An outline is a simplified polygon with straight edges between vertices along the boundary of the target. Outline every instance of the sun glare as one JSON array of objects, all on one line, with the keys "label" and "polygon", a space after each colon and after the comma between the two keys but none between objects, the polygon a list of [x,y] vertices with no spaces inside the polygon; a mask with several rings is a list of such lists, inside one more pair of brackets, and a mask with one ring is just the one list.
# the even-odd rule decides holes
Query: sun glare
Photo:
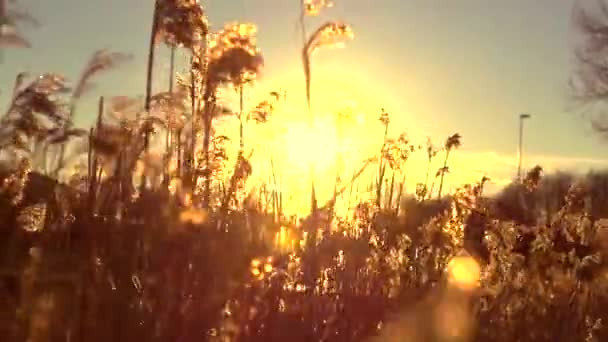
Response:
[{"label": "sun glare", "polygon": [[307,121],[294,121],[286,128],[279,148],[284,149],[283,153],[287,158],[284,160],[285,166],[301,169],[306,169],[312,164],[318,172],[322,174],[335,166],[337,156],[344,149],[337,137],[337,128],[335,124],[326,118],[315,120],[312,126]]},{"label": "sun glare", "polygon": [[[395,113],[387,94],[364,91],[367,81],[356,75],[349,74],[336,65],[320,66],[313,93],[313,105],[309,114],[303,92],[303,82],[300,70],[295,66],[292,72],[281,72],[281,78],[267,78],[259,82],[255,88],[247,90],[245,110],[254,107],[272,91],[279,91],[286,94],[280,101],[267,123],[247,125],[245,129],[245,148],[254,151],[251,161],[253,166],[253,181],[248,183],[248,191],[254,191],[261,186],[282,193],[282,213],[288,215],[304,216],[310,213],[311,179],[311,165],[314,169],[315,190],[319,204],[323,204],[333,196],[334,189],[346,185],[354,173],[361,169],[365,160],[378,155],[383,143],[384,127],[379,120],[381,108],[385,108],[390,116],[389,138],[396,138],[404,131],[414,144],[424,144],[428,132],[416,126],[415,114],[403,110]],[[407,162],[403,174],[397,175],[398,180],[407,173],[405,189],[415,189],[416,183],[424,180],[427,169],[427,160],[424,151],[412,153]],[[371,165],[358,179],[353,188],[354,196],[361,200],[371,193],[368,188],[377,169]],[[462,180],[459,174],[454,173],[446,181],[446,190],[452,190],[451,184]],[[229,136],[238,135],[238,124],[234,121],[225,127]],[[231,155],[236,155],[239,141],[233,141]],[[434,175],[440,164],[431,166],[430,174]],[[344,211],[349,209],[345,203],[337,203]],[[440,146],[443,141],[434,141]],[[349,202],[343,198],[338,201]]]},{"label": "sun glare", "polygon": [[459,288],[466,290],[474,289],[478,286],[480,277],[480,267],[475,259],[466,255],[454,257],[448,264],[448,274],[450,283]]}]

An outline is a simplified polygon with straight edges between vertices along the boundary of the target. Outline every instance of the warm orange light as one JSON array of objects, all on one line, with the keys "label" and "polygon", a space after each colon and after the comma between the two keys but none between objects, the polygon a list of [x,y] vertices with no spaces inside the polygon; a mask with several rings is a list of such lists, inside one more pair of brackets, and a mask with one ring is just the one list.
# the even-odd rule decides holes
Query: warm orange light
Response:
[{"label": "warm orange light", "polygon": [[283,148],[286,154],[286,158],[284,162],[291,167],[306,169],[312,164],[317,172],[322,172],[334,166],[337,155],[343,148],[337,138],[337,129],[334,123],[325,118],[315,120],[312,126],[306,121],[293,122],[285,128]]},{"label": "warm orange light", "polygon": [[288,248],[291,244],[291,239],[288,228],[283,226],[281,226],[279,230],[275,235],[275,246],[279,249],[284,249]]},{"label": "warm orange light", "polygon": [[472,257],[463,255],[464,256],[457,256],[450,260],[448,264],[448,274],[450,283],[459,288],[466,290],[476,289],[479,284],[480,274],[481,272],[480,267],[476,260]]},{"label": "warm orange light", "polygon": [[203,209],[189,208],[181,211],[179,217],[180,222],[185,223],[191,223],[197,225],[203,224],[207,218],[207,213]]},{"label": "warm orange light", "polygon": [[[396,106],[384,91],[372,92],[364,85],[370,81],[350,72],[341,65],[324,65],[318,62],[315,67],[312,110],[308,111],[305,99],[300,64],[294,65],[292,70],[284,70],[280,79],[266,79],[247,91],[250,100],[246,101],[246,112],[268,96],[269,91],[279,90],[287,96],[281,99],[266,123],[251,123],[245,126],[245,149],[254,151],[252,162],[254,173],[245,186],[247,190],[257,194],[262,186],[266,192],[276,192],[281,194],[282,213],[287,216],[294,215],[302,217],[310,214],[311,194],[311,166],[313,166],[316,196],[320,205],[325,204],[333,194],[338,173],[343,184],[348,183],[355,172],[359,170],[367,159],[378,155],[383,142],[384,127],[379,121],[380,109],[384,107],[391,116],[389,137],[395,138],[405,131],[414,143],[424,144],[426,137],[429,133],[417,126],[412,108],[395,110]],[[371,164],[366,172],[359,177],[359,182],[352,192],[348,189],[335,205],[340,216],[358,201],[369,199],[371,192],[367,188],[379,168]],[[405,189],[415,189],[416,183],[424,181],[427,168],[427,158],[424,150],[413,154],[402,171],[407,174]],[[446,179],[444,188],[449,192],[452,182],[462,182],[462,174],[470,174],[461,165],[459,152],[450,156],[450,166],[455,165],[453,172]],[[236,155],[238,148],[239,121],[229,119],[221,133],[232,137],[230,156]],[[443,156],[439,155],[430,168],[431,175],[439,168]],[[281,244],[281,235],[273,236],[276,245]],[[238,102],[236,92],[226,92]],[[403,175],[396,175],[396,183],[403,179]],[[436,137],[436,143],[440,144],[443,137]],[[390,169],[385,177],[391,178]],[[477,165],[469,162],[464,166]]]}]

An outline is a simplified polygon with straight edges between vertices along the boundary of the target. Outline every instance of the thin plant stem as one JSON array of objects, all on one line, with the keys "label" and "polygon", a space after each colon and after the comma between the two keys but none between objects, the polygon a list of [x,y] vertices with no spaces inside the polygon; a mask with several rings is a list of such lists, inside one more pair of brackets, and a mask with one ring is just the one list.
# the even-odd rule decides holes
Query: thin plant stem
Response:
[{"label": "thin plant stem", "polygon": [[242,83],[239,86],[239,154],[243,155],[244,151],[244,116],[243,118],[244,110],[244,87]]},{"label": "thin plant stem", "polygon": [[[166,158],[164,170],[164,186],[167,186],[169,182],[169,166],[172,156],[172,132],[170,127],[168,125],[165,135],[165,148]],[[169,83],[169,92],[172,97],[174,90],[175,61],[176,46],[171,45],[170,60]]]},{"label": "thin plant stem", "polygon": [[[309,167],[309,172],[311,180],[311,214],[313,229],[316,229],[318,224],[318,214],[317,201],[315,187],[315,171],[314,162],[311,161]],[[306,46],[307,42],[307,38],[305,16],[305,5],[303,0],[298,0],[300,3],[300,14],[299,18],[302,41],[302,50],[304,55],[306,53],[304,50]],[[311,103],[309,93],[309,88],[307,85],[307,99],[309,119],[309,124],[311,131],[314,129],[314,115],[311,109]],[[304,63],[305,73],[309,75],[310,71],[308,68],[308,63]],[[307,57],[306,55],[303,57]]]},{"label": "thin plant stem", "polygon": [[450,148],[446,149],[445,159],[444,160],[443,167],[440,174],[440,182],[438,192],[438,199],[442,198],[441,197],[444,183],[444,177],[447,169],[447,165],[450,153]]},{"label": "thin plant stem", "polygon": [[[155,55],[155,46],[156,48],[155,40],[159,25],[160,17],[159,8],[160,6],[158,0],[154,1],[154,7],[152,25],[149,42],[146,81],[146,89],[144,106],[144,110],[148,116],[149,115],[151,103],[152,91],[152,84]],[[149,148],[150,130],[147,126],[144,135],[144,153],[147,154]],[[140,187],[142,191],[146,184],[146,174],[142,175]]]}]

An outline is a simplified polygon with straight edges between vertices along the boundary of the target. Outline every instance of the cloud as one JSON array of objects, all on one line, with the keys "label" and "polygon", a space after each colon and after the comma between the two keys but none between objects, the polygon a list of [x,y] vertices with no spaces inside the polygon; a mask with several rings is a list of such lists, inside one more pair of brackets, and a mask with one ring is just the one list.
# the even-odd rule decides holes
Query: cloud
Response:
[{"label": "cloud", "polygon": [[[478,181],[484,176],[490,177],[491,181],[487,187],[489,193],[496,192],[513,181],[517,174],[517,158],[516,154],[509,155],[505,154],[501,154],[491,151],[472,152],[464,151],[455,151],[450,157],[449,165],[450,167],[450,175],[446,177],[447,189],[452,189],[465,183],[472,183]],[[608,168],[608,159],[551,155],[526,155],[522,167],[522,173],[536,165],[542,166],[546,173],[561,171],[573,173],[583,173],[593,170]],[[439,166],[438,162],[435,168]]]},{"label": "cloud", "polygon": [[554,171],[558,170],[576,172],[585,172],[591,169],[599,169],[608,168],[608,159],[603,159],[583,157],[552,156],[551,156],[538,156],[535,158],[528,158],[534,160],[546,170],[549,171]]},{"label": "cloud", "polygon": [[[459,153],[454,153],[452,163],[455,167],[460,166],[470,171],[504,174],[512,173],[514,177],[517,170],[517,162],[516,155],[499,154],[495,152],[463,152]],[[579,157],[548,155],[527,155],[521,166],[523,170],[529,169],[536,165],[542,166],[547,172],[551,172],[559,170],[574,172],[584,172],[591,169],[608,168],[608,159],[593,158],[587,157]]]}]

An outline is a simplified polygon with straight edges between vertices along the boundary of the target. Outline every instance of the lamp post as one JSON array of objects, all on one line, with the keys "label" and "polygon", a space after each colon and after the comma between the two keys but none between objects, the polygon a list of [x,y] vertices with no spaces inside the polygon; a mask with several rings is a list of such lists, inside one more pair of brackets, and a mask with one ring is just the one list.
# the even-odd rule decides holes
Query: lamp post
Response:
[{"label": "lamp post", "polygon": [[521,182],[521,168],[522,164],[523,144],[523,128],[524,120],[531,118],[531,114],[520,114],[519,119],[519,138],[518,159],[517,179]]}]

